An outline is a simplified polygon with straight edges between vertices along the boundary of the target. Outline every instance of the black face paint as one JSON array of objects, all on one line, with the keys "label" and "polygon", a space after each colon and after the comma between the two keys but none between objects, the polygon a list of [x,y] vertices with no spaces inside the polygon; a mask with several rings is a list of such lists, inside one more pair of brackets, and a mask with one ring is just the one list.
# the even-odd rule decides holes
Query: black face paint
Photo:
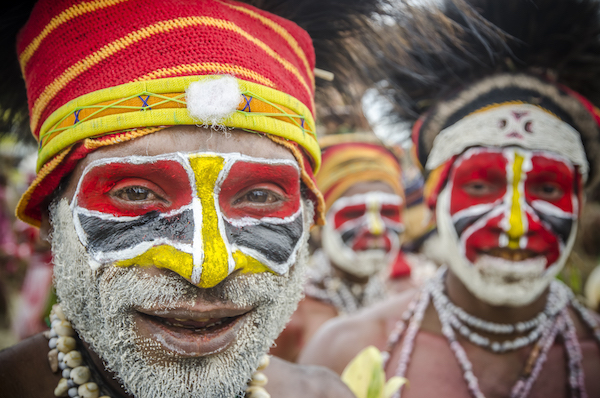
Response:
[{"label": "black face paint", "polygon": [[166,243],[186,244],[191,245],[193,241],[194,224],[192,210],[189,209],[175,215],[165,216],[157,211],[147,213],[133,220],[121,221],[117,219],[108,220],[94,215],[77,214],[81,226],[87,237],[87,247],[91,253],[103,253],[114,252],[134,247],[143,242],[152,242],[160,239]]},{"label": "black face paint", "polygon": [[239,227],[238,228],[225,220],[225,228],[230,244],[238,247],[242,249],[246,248],[257,251],[269,261],[275,264],[282,265],[288,261],[297,247],[303,233],[303,222],[302,218],[298,216],[292,221],[281,224],[261,223]]}]

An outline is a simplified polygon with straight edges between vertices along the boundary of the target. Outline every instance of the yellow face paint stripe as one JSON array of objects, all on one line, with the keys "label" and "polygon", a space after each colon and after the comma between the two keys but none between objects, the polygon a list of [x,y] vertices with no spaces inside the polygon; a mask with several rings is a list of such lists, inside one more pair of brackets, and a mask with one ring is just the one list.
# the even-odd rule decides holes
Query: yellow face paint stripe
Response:
[{"label": "yellow face paint stripe", "polygon": [[215,286],[229,275],[229,252],[221,233],[219,226],[219,216],[216,208],[215,187],[220,172],[223,168],[224,164],[224,159],[220,157],[195,155],[190,156],[190,163],[195,176],[196,182],[197,194],[201,202],[202,210],[202,236],[204,259],[202,266],[202,273],[198,286],[202,288],[209,288]]},{"label": "yellow face paint stripe", "polygon": [[379,213],[380,208],[377,202],[368,201],[367,206],[367,214],[369,229],[371,233],[375,235],[380,235],[384,233],[385,227]]},{"label": "yellow face paint stripe", "polygon": [[157,34],[165,33],[173,30],[202,25],[228,30],[237,33],[262,49],[270,56],[296,77],[312,99],[312,90],[296,68],[287,60],[282,57],[264,43],[246,32],[232,22],[208,17],[183,17],[158,23],[131,33],[120,39],[108,44],[70,67],[45,88],[39,97],[35,100],[31,114],[31,131],[36,131],[42,111],[56,94],[74,79],[105,59],[139,41]]},{"label": "yellow face paint stripe", "polygon": [[135,266],[142,267],[148,267],[155,266],[161,268],[172,270],[186,279],[190,280],[193,268],[193,260],[192,255],[183,252],[169,245],[163,245],[150,248],[145,252],[131,259],[116,261],[114,266],[123,267]]},{"label": "yellow face paint stripe", "polygon": [[509,229],[507,233],[509,240],[508,247],[512,249],[519,249],[519,239],[524,235],[525,231],[523,212],[521,201],[520,183],[522,176],[522,169],[524,157],[516,152],[512,168],[513,177],[512,182],[512,194],[509,221]]},{"label": "yellow face paint stripe", "polygon": [[100,0],[73,5],[52,19],[44,28],[31,42],[23,51],[19,57],[22,73],[25,77],[25,68],[27,64],[39,47],[42,41],[53,31],[63,24],[82,15],[125,2],[126,0]]}]

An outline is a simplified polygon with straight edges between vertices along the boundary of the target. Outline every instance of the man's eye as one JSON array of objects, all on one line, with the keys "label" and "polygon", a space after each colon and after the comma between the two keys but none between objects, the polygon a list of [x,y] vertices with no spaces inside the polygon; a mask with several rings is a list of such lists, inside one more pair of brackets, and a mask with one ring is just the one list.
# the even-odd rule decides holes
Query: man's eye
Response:
[{"label": "man's eye", "polygon": [[149,189],[141,186],[132,186],[121,189],[116,192],[114,196],[122,200],[129,201],[145,201],[161,199],[161,198]]},{"label": "man's eye", "polygon": [[543,184],[539,184],[533,187],[533,194],[542,199],[549,200],[554,200],[559,199],[565,194],[562,188],[555,184],[549,183],[545,183]]},{"label": "man's eye", "polygon": [[462,188],[466,193],[472,196],[485,196],[494,193],[496,189],[495,185],[485,181],[473,181],[463,185]]},{"label": "man's eye", "polygon": [[236,204],[245,201],[252,203],[263,204],[269,204],[278,202],[280,199],[277,195],[267,190],[255,189],[257,190],[252,190],[248,192],[243,196],[236,201]]}]

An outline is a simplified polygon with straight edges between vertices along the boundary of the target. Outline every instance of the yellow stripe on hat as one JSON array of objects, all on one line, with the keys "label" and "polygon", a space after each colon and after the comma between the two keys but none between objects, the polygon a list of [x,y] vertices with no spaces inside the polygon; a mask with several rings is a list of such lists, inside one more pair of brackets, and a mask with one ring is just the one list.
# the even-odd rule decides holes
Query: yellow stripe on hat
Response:
[{"label": "yellow stripe on hat", "polygon": [[201,16],[196,17],[186,17],[160,22],[131,33],[122,38],[104,46],[99,50],[91,54],[70,67],[45,88],[41,95],[35,101],[31,113],[31,131],[36,131],[42,111],[56,94],[74,79],[102,61],[133,44],[141,40],[163,33],[178,29],[196,26],[208,26],[231,31],[237,33],[262,49],[270,56],[296,77],[312,99],[313,95],[312,90],[296,68],[263,42],[249,34],[230,21]]},{"label": "yellow stripe on hat", "polygon": [[252,79],[270,88],[276,88],[273,81],[258,73],[250,69],[241,66],[229,64],[212,62],[205,63],[199,63],[180,65],[169,68],[163,68],[135,79],[134,82],[169,77],[183,73],[191,75],[198,74],[198,72],[209,72],[212,74],[229,74]]},{"label": "yellow stripe on hat", "polygon": [[129,0],[99,0],[73,5],[56,16],[47,24],[39,35],[35,37],[19,56],[19,60],[24,77],[25,75],[25,68],[27,64],[44,39],[53,31],[63,24],[87,13],[93,12],[98,10],[122,3]]},{"label": "yellow stripe on hat", "polygon": [[[305,67],[307,75],[312,77],[313,73],[307,60],[306,55],[292,35],[283,27],[272,20],[263,16],[256,12],[242,6],[237,6],[219,1],[220,3],[244,13],[258,20],[262,23],[270,28],[282,37],[286,41],[301,60]],[[314,78],[313,80],[313,88],[314,86]]]}]

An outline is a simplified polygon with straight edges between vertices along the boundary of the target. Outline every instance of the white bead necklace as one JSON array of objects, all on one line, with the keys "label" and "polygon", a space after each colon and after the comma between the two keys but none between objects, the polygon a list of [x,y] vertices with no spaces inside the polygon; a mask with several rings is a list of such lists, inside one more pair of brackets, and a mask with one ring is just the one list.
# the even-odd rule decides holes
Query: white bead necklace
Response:
[{"label": "white bead necklace", "polygon": [[[439,315],[448,321],[449,325],[460,334],[474,344],[497,353],[501,353],[516,350],[531,344],[541,337],[544,331],[549,328],[559,311],[565,307],[569,300],[565,290],[557,280],[551,283],[546,305],[544,310],[530,320],[513,324],[503,324],[490,322],[467,313],[452,303],[444,293],[443,278],[444,274],[433,279],[431,292],[434,304]],[[493,341],[472,330],[472,328],[499,335],[525,332],[530,331],[527,335],[502,341]]]},{"label": "white bead necklace", "polygon": [[[597,321],[575,297],[573,293],[560,282],[554,281],[551,287],[548,302],[543,312],[547,319],[538,315],[517,329],[517,325],[496,324],[473,317],[468,324],[472,326],[487,323],[482,329],[489,332],[493,330],[500,334],[508,334],[511,326],[513,331],[540,330],[538,338],[528,338],[531,351],[520,377],[512,388],[511,398],[527,398],[559,333],[563,338],[567,358],[569,387],[573,398],[587,398],[582,362],[583,357],[574,326],[568,310],[569,304],[577,311],[583,321],[592,331],[596,340],[600,345],[600,325]],[[442,333],[448,341],[451,349],[463,372],[463,376],[471,396],[475,398],[486,398],[479,386],[477,377],[473,374],[473,366],[457,339],[451,317],[458,318],[457,312],[445,308],[450,301],[445,301],[437,291],[443,292],[443,283],[446,267],[441,267],[435,277],[430,280],[420,289],[420,293],[411,301],[390,335],[384,355],[384,366],[387,367],[391,352],[402,339],[400,353],[395,375],[401,377],[405,376],[413,349],[415,340],[430,299],[433,303],[442,326]],[[399,398],[402,390],[399,390],[393,398]],[[539,329],[539,325],[545,326]]]},{"label": "white bead necklace", "polygon": [[339,314],[350,314],[365,306],[372,304],[384,298],[385,287],[379,275],[373,275],[365,285],[355,284],[349,286],[339,277],[333,275],[332,268],[328,258],[322,250],[316,250],[312,257],[311,269],[309,269],[308,282],[305,286],[304,292],[306,296],[312,297],[321,301],[329,303],[335,307]]},{"label": "white bead necklace", "polygon": [[[66,318],[60,304],[55,304],[50,312],[51,329],[44,334],[49,340],[50,351],[48,357],[51,369],[55,373],[60,370],[62,377],[54,391],[55,397],[86,398],[112,398],[105,394],[100,396],[101,390],[97,383],[91,381],[92,375],[90,368],[85,364],[81,352],[75,349],[77,344],[74,337],[75,333],[70,323]],[[270,356],[266,354],[261,359],[257,369],[252,375],[245,393],[245,398],[267,398],[271,397],[264,387],[268,381],[267,376],[262,372],[270,363]]]}]

